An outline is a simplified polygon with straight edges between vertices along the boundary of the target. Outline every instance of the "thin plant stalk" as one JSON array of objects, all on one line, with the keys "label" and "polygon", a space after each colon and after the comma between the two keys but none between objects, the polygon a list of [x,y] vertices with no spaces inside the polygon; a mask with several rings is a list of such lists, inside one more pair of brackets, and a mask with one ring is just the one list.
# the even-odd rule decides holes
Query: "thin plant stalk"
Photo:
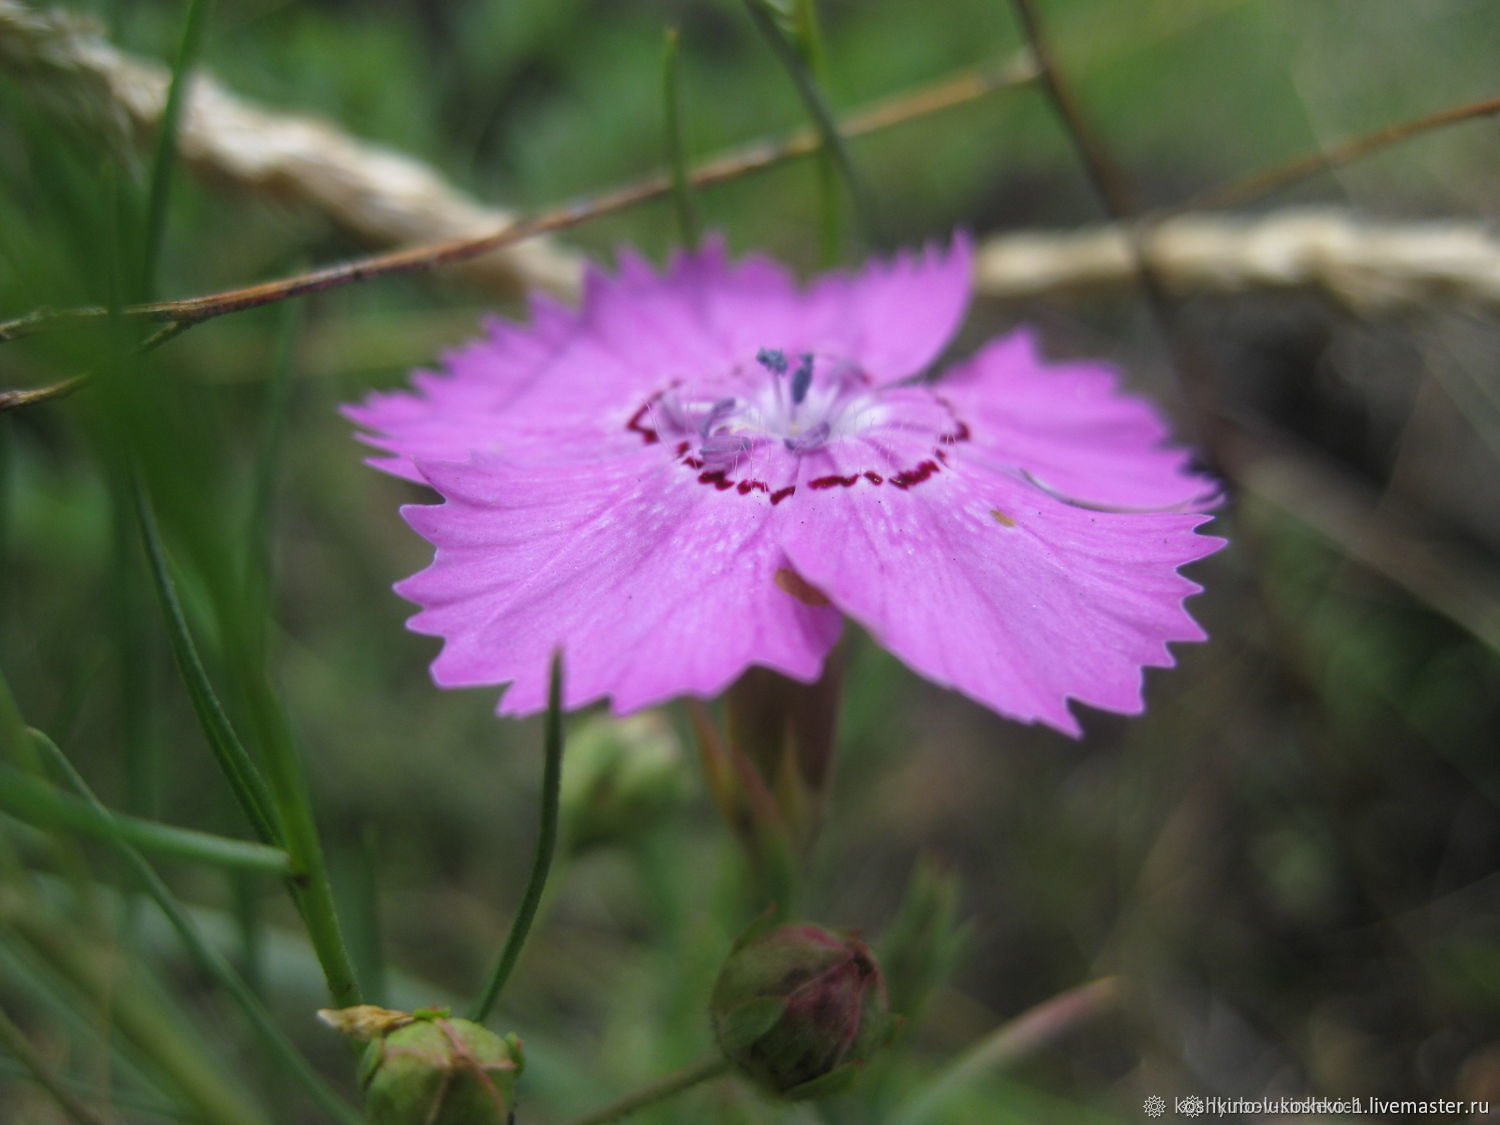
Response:
[{"label": "thin plant stalk", "polygon": [[146,552],[150,573],[166,621],[171,648],[198,720],[244,815],[263,844],[281,845],[281,830],[274,821],[272,796],[260,771],[243,746],[214,690],[193,639],[173,580],[154,514],[139,479],[131,475],[130,490],[138,527]]},{"label": "thin plant stalk", "polygon": [[252,608],[252,615],[262,626],[255,639],[258,649],[263,653],[270,619],[269,607],[273,567],[273,532],[277,477],[284,447],[290,396],[290,374],[304,306],[288,305],[283,308],[276,333],[273,356],[266,385],[262,428],[254,467],[246,541],[250,546],[244,559],[243,594]]},{"label": "thin plant stalk", "polygon": [[[145,343],[148,348],[209,319],[385,276],[432,269],[469,260],[537,236],[564,231],[667,196],[671,190],[671,177],[664,172],[527,218],[518,219],[491,233],[402,248],[324,267],[276,280],[191,298],[143,303],[118,310],[121,318],[165,325]],[[1034,57],[1027,51],[1006,62],[977,67],[877,101],[851,115],[843,124],[842,137],[851,138],[878,132],[972,102],[994,92],[1014,89],[1033,83],[1039,72]],[[700,191],[818,152],[826,141],[816,129],[799,129],[782,138],[760,140],[695,166],[689,180]],[[39,309],[0,323],[0,343],[103,321],[112,314],[106,308],[90,306],[59,310]],[[86,376],[77,376],[46,387],[0,391],[0,412],[32,405],[71,393],[88,381]]]},{"label": "thin plant stalk", "polygon": [[689,248],[696,248],[701,238],[702,224],[692,192],[686,154],[682,83],[680,63],[680,31],[676,28],[668,28],[665,34],[663,65],[664,128],[667,162],[672,182],[672,198],[681,240]]},{"label": "thin plant stalk", "polygon": [[[824,148],[815,159],[819,198],[820,255],[824,265],[831,267],[839,262],[844,236],[844,216],[839,184],[839,170],[830,149]],[[820,88],[827,89],[829,80],[827,57],[816,0],[795,0],[793,15],[794,34],[809,71]]]},{"label": "thin plant stalk", "polygon": [[605,1125],[639,1110],[662,1102],[686,1090],[727,1073],[732,1065],[719,1053],[701,1060],[601,1107],[569,1121],[565,1125]]},{"label": "thin plant stalk", "polygon": [[544,738],[544,765],[537,841],[529,880],[505,944],[487,986],[472,1009],[471,1018],[478,1023],[484,1021],[493,1009],[521,954],[544,891],[558,836],[561,768],[563,750],[562,655],[554,654],[551,669]]},{"label": "thin plant stalk", "polygon": [[287,882],[324,973],[330,996],[336,1007],[348,1007],[362,1002],[358,979],[343,936],[302,757],[287,718],[263,670],[246,649],[247,642],[240,635],[231,665],[249,702],[248,711],[284,835],[282,843],[292,858],[296,875]]},{"label": "thin plant stalk", "polygon": [[1013,1066],[1114,1005],[1120,994],[1120,980],[1107,976],[1062,993],[1027,1010],[995,1030],[943,1068],[907,1103],[897,1107],[890,1119],[891,1125],[921,1125],[939,1118],[946,1102],[969,1086]]},{"label": "thin plant stalk", "polygon": [[871,198],[855,168],[837,118],[827,101],[803,54],[779,26],[775,10],[767,0],[745,0],[745,5],[752,21],[787,73],[822,142],[822,148],[841,175],[858,219],[868,237],[877,235],[877,222]]},{"label": "thin plant stalk", "polygon": [[184,101],[202,41],[212,0],[187,0],[187,9],[177,55],[159,125],[150,178],[145,223],[145,239],[141,261],[140,289],[144,299],[150,299],[153,293],[165,232],[168,205],[177,153],[177,135]]},{"label": "thin plant stalk", "polygon": [[321,846],[299,757],[279,715],[272,717],[274,705],[262,676],[255,669],[241,668],[241,673],[259,705],[252,709],[261,724],[262,749],[270,779],[268,783],[250,758],[213,691],[178,602],[154,516],[139,480],[132,477],[134,498],[154,580],[167,619],[174,652],[199,718],[241,805],[264,842],[284,847],[292,861],[294,873],[287,882],[324,971],[332,1001],[341,1008],[359,1003],[359,989],[339,927]]}]

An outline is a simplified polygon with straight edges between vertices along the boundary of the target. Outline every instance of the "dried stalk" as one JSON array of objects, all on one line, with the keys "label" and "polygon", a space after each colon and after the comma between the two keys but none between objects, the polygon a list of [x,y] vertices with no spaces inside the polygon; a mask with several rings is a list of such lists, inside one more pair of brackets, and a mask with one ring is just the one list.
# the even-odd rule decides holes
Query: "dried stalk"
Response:
[{"label": "dried stalk", "polygon": [[[1390,223],[1366,220],[1336,209],[1296,209],[1248,219],[1179,215],[1150,225],[1141,242],[1142,254],[1170,293],[1188,295],[1294,289],[1318,292],[1361,314],[1407,311],[1456,302],[1483,313],[1500,313],[1500,242],[1479,222]],[[444,241],[500,230],[514,217],[478,203],[442,180],[436,171],[408,157],[362,143],[321,122],[253,107],[206,78],[197,82],[183,131],[183,152],[199,173],[317,210],[378,247]],[[30,79],[27,93],[82,116],[126,146],[150,136],[164,99],[166,71],[114,49],[90,26],[72,17],[0,0],[0,66]],[[1128,291],[1136,281],[1127,239],[1117,228],[1102,226],[1067,232],[1019,232],[986,239],[978,258],[979,292],[994,299],[1048,298]],[[1036,78],[1036,62],[1024,56],[998,72],[969,72],[893,98],[852,115],[843,125],[846,134],[870,132],[968,101],[984,92]],[[563,291],[576,287],[581,263],[554,243],[536,236],[465,264],[474,279],[507,290],[534,285]],[[780,146],[783,158],[813,151],[815,139],[798,135]],[[744,152],[711,162],[716,172],[745,160]]]},{"label": "dried stalk", "polygon": [[[483,204],[445,181],[435,170],[414,158],[352,137],[317,118],[268,111],[237,97],[211,78],[201,74],[193,79],[177,137],[181,157],[196,172],[267,197],[316,209],[362,240],[384,246],[439,242],[491,232],[513,223],[515,214]],[[26,95],[100,132],[115,148],[126,151],[150,142],[164,107],[170,76],[165,67],[123,53],[105,40],[93,24],[64,11],[32,8],[12,0],[0,0],[0,67],[26,81]],[[545,239],[531,239],[466,263],[477,279],[509,292],[538,286],[566,293],[576,285],[581,266],[574,254]]]},{"label": "dried stalk", "polygon": [[[1453,220],[1395,223],[1366,220],[1339,208],[1297,208],[1253,218],[1184,216],[1150,226],[1140,241],[1140,251],[1169,292],[1180,295],[1226,295],[1262,290],[1304,290],[1319,293],[1358,313],[1369,314],[1462,306],[1477,312],[1500,314],[1500,239],[1480,222]],[[1127,291],[1137,280],[1130,241],[1119,227],[1104,226],[1068,232],[1022,232],[986,239],[977,258],[977,285],[980,292],[995,299],[1040,298]]]}]

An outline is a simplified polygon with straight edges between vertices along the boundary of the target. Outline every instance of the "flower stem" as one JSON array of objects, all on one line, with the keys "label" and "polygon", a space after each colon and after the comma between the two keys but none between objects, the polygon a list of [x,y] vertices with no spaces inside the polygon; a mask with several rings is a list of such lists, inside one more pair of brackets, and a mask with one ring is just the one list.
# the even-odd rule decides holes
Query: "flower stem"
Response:
[{"label": "flower stem", "polygon": [[667,162],[672,182],[672,195],[681,239],[687,248],[697,248],[701,235],[701,222],[695,204],[689,179],[683,118],[683,102],[680,66],[680,32],[676,27],[666,30],[663,61],[664,120]]},{"label": "flower stem", "polygon": [[[830,268],[838,264],[841,252],[844,225],[839,188],[839,168],[826,146],[818,155],[816,163],[820,208],[820,255],[824,266]],[[828,87],[828,69],[816,0],[796,0],[792,15],[796,41],[812,77],[823,89]]]},{"label": "flower stem", "polygon": [[131,471],[131,488],[153,578],[167,621],[172,647],[198,717],[242,808],[263,843],[285,847],[294,868],[287,884],[321,965],[333,1003],[342,1007],[360,1003],[359,989],[338,922],[321,845],[300,758],[282,714],[260,669],[248,666],[240,668],[244,688],[252,701],[251,716],[256,725],[269,780],[263,777],[245,749],[216,696],[193,641],[175,587],[144,483]]},{"label": "flower stem", "polygon": [[189,84],[206,28],[211,0],[188,0],[181,38],[158,129],[150,179],[139,287],[145,300],[152,297],[164,234],[174,165],[177,154],[178,128]]},{"label": "flower stem", "polygon": [[565,1125],[603,1125],[624,1117],[638,1110],[663,1101],[685,1090],[726,1073],[732,1066],[722,1055],[714,1054],[664,1077],[599,1108],[569,1121]]},{"label": "flower stem", "polygon": [[1033,1007],[996,1029],[943,1069],[912,1098],[896,1108],[890,1119],[893,1125],[923,1125],[939,1118],[950,1099],[975,1083],[1008,1068],[1114,1005],[1120,994],[1120,979],[1106,976],[1063,992]]},{"label": "flower stem", "polygon": [[865,185],[856,172],[839,123],[806,59],[778,25],[774,11],[765,0],[744,0],[747,10],[754,24],[788,74],[821,140],[825,152],[844,180],[855,213],[868,237],[876,236],[875,210]]},{"label": "flower stem", "polygon": [[483,1022],[491,1012],[522,951],[544,891],[558,836],[561,766],[563,750],[562,712],[562,653],[556,653],[552,662],[544,738],[544,766],[538,836],[530,877],[521,903],[498,961],[486,989],[472,1010],[471,1017],[475,1022]]},{"label": "flower stem", "polygon": [[236,733],[212,685],[190,631],[176,589],[154,513],[140,478],[131,472],[129,488],[151,575],[166,623],[171,648],[197,718],[244,815],[263,844],[281,845],[281,829],[275,822],[271,795],[265,780]]}]

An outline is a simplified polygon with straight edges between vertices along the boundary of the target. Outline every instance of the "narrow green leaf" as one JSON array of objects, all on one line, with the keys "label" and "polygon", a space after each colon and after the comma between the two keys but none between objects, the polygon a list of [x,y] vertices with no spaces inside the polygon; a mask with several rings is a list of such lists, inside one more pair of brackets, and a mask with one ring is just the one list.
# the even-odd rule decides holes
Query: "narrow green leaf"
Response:
[{"label": "narrow green leaf", "polygon": [[875,212],[869,194],[856,171],[836,118],[805,58],[780,25],[778,18],[782,13],[768,0],[743,0],[750,18],[786,71],[805,107],[814,127],[821,137],[826,151],[843,179],[856,215],[868,238],[878,234]]},{"label": "narrow green leaf", "polygon": [[244,814],[262,842],[273,845],[281,844],[281,833],[273,820],[273,803],[266,783],[238,737],[210,683],[179,600],[154,515],[140,480],[132,473],[129,486],[154,585],[165,617],[172,650],[198,720]]},{"label": "narrow green leaf", "polygon": [[288,303],[281,311],[273,357],[267,378],[260,439],[255,462],[246,541],[252,547],[246,551],[243,585],[248,615],[259,627],[254,639],[259,656],[264,657],[270,614],[270,592],[272,587],[274,510],[277,476],[283,450],[290,397],[291,371],[295,347],[306,306],[298,303]]},{"label": "narrow green leaf", "polygon": [[[820,205],[820,255],[825,266],[835,266],[840,261],[844,232],[844,217],[839,182],[839,169],[831,149],[825,147],[817,154],[816,165]],[[792,32],[809,72],[819,88],[826,89],[828,84],[828,65],[816,0],[795,0],[792,16]]]},{"label": "narrow green leaf", "polygon": [[[280,849],[163,824],[130,816],[96,811],[91,805],[10,767],[0,766],[0,810],[36,827],[67,828],[110,840],[116,838],[147,850],[220,867],[286,875],[290,869],[290,858]],[[46,738],[38,732],[33,732],[34,741]]]},{"label": "narrow green leaf", "polygon": [[177,151],[177,137],[184,101],[207,21],[211,0],[187,0],[187,9],[180,42],[158,128],[148,192],[144,246],[142,255],[139,299],[148,300],[154,295],[156,276],[164,236],[173,170]]}]

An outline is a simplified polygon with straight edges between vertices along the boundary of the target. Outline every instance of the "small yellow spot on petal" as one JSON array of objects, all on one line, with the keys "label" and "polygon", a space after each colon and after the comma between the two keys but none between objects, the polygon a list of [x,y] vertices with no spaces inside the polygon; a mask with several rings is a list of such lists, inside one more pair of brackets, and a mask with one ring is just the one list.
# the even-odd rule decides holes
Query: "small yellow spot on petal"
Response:
[{"label": "small yellow spot on petal", "polygon": [[810,607],[824,607],[830,604],[829,599],[819,590],[810,584],[794,571],[788,568],[779,568],[774,575],[775,584],[783,591]]},{"label": "small yellow spot on petal", "polygon": [[994,508],[990,513],[997,523],[1005,527],[1012,527],[1016,526],[1016,520],[998,508]]}]

